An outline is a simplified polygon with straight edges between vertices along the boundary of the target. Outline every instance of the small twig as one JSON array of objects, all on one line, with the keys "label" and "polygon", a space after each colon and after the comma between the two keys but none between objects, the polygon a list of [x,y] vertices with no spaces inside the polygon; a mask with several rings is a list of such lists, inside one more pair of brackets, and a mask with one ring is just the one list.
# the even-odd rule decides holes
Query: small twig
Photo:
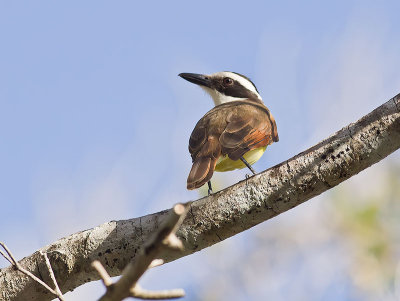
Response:
[{"label": "small twig", "polygon": [[151,291],[143,289],[138,285],[136,285],[131,291],[131,296],[135,298],[144,299],[146,300],[149,299],[155,300],[170,299],[180,298],[185,296],[185,293],[183,289],[162,290],[160,291]]},{"label": "small twig", "polygon": [[181,251],[183,250],[183,245],[181,241],[174,233],[170,233],[163,242],[164,245],[171,249]]},{"label": "small twig", "polygon": [[154,259],[151,263],[148,268],[150,268],[148,269],[163,265],[164,264],[164,260],[162,259]]},{"label": "small twig", "polygon": [[182,289],[159,291],[150,291],[144,290],[136,283],[144,273],[149,268],[163,264],[164,260],[154,258],[161,252],[163,248],[168,248],[176,250],[183,250],[183,244],[175,234],[186,214],[187,210],[186,206],[182,204],[176,204],[172,209],[158,230],[145,246],[141,250],[137,257],[126,266],[121,276],[117,282],[112,283],[111,279],[106,271],[99,261],[95,261],[91,264],[97,271],[107,289],[106,293],[100,298],[100,301],[118,301],[128,297],[133,297],[143,299],[170,299],[183,297],[185,293]]},{"label": "small twig", "polygon": [[54,272],[51,266],[51,264],[48,258],[47,253],[40,251],[40,254],[45,258],[45,262],[51,278],[53,282],[57,296],[59,299],[60,300],[64,300],[63,295],[59,287],[55,277]]},{"label": "small twig", "polygon": [[18,263],[15,260],[11,252],[3,242],[0,242],[0,244],[4,250],[5,250],[7,254],[6,254],[1,250],[0,249],[0,254],[8,261],[9,261],[11,265],[17,266]]},{"label": "small twig", "polygon": [[19,271],[32,279],[41,285],[47,290],[57,297],[60,301],[65,301],[65,300],[59,288],[55,279],[54,274],[49,261],[46,255],[41,252],[43,251],[39,252],[45,257],[46,264],[49,270],[50,276],[55,284],[56,290],[53,289],[40,279],[36,276],[24,268],[20,265],[6,245],[2,242],[0,242],[0,246],[5,250],[7,254],[0,250],[0,254],[8,261]]},{"label": "small twig", "polygon": [[92,266],[98,273],[103,283],[106,287],[108,287],[112,284],[112,280],[111,278],[103,266],[100,261],[96,260],[92,262]]}]

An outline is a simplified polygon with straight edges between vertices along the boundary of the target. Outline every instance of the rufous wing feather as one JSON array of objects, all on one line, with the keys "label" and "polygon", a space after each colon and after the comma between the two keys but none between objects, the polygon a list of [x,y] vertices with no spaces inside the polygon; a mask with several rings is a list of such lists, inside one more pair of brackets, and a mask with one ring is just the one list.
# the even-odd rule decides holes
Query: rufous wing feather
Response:
[{"label": "rufous wing feather", "polygon": [[269,145],[272,141],[271,130],[271,123],[267,115],[264,111],[255,110],[245,114],[236,114],[228,117],[228,123],[225,129],[219,139],[224,152],[226,152],[230,159],[237,160],[250,150]]}]

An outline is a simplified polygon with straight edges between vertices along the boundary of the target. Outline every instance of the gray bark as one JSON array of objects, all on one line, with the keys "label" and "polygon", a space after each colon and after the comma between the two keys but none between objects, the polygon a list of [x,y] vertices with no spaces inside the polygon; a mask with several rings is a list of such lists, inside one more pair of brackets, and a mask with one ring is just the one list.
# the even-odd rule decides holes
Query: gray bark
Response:
[{"label": "gray bark", "polygon": [[[400,94],[357,121],[349,125],[316,145],[290,159],[259,174],[212,195],[191,203],[189,212],[177,234],[184,243],[185,251],[180,253],[166,250],[161,257],[168,262],[201,250],[256,225],[290,209],[335,186],[386,157],[400,147]],[[100,260],[111,276],[119,275],[130,259],[135,257],[144,242],[165,217],[166,211],[160,212],[128,220],[112,221],[99,226],[61,239],[41,249],[47,253],[62,292],[70,291],[87,282],[100,279],[90,265],[93,260]],[[0,300],[52,300],[52,296],[37,284],[9,266],[0,271]],[[43,257],[37,252],[21,260],[20,264],[33,273],[40,276],[49,284]]]}]

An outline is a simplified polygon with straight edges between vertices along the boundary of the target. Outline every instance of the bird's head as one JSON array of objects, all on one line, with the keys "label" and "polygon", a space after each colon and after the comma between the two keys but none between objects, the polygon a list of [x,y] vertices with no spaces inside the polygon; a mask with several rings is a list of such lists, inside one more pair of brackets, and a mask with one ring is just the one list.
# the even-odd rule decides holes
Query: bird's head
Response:
[{"label": "bird's head", "polygon": [[189,73],[180,73],[179,76],[202,87],[212,98],[216,106],[227,102],[248,99],[258,102],[262,102],[262,99],[258,92],[257,88],[251,80],[245,76],[238,73],[225,71],[223,72],[219,72],[209,75]]}]

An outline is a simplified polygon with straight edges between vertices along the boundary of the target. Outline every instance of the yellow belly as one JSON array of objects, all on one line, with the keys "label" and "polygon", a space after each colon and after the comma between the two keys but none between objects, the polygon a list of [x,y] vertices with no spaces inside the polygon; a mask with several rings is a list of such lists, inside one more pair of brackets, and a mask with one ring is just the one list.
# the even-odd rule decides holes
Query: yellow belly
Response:
[{"label": "yellow belly", "polygon": [[[215,169],[215,171],[221,172],[230,171],[236,169],[241,169],[246,167],[246,166],[240,159],[235,161],[231,160],[226,154],[225,156],[221,156],[218,160]],[[265,146],[266,147],[261,147],[250,151],[248,152],[243,156],[246,161],[251,165],[253,164],[261,158],[267,147]]]}]

